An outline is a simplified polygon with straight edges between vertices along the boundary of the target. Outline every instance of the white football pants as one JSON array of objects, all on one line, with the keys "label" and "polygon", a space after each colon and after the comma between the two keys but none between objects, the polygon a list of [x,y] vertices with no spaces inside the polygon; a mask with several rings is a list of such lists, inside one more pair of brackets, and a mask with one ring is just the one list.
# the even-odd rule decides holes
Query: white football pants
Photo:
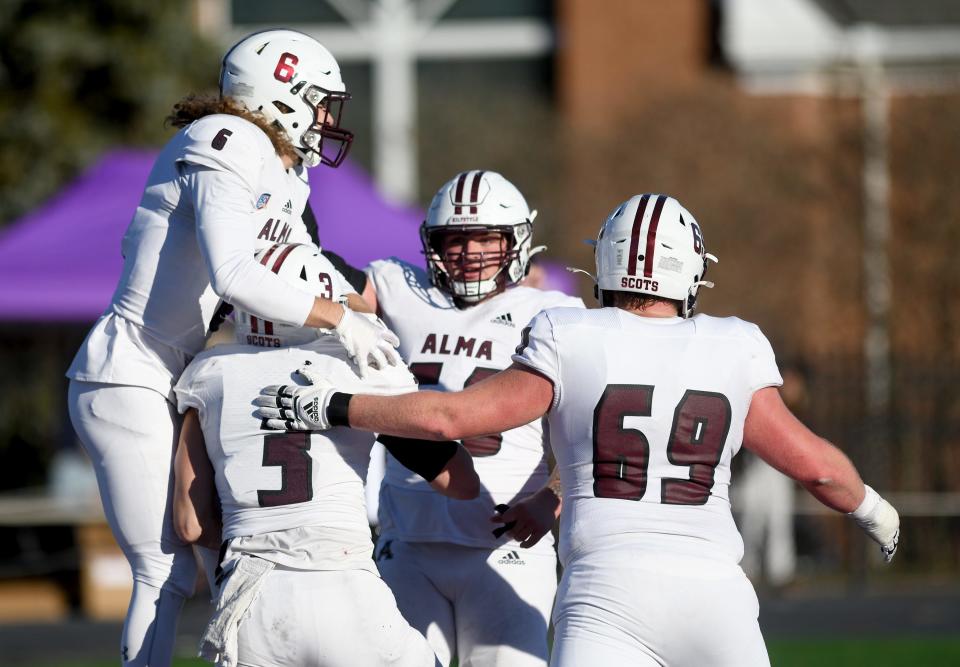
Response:
[{"label": "white football pants", "polygon": [[375,573],[363,570],[323,571],[292,570],[278,565],[267,574],[259,593],[238,629],[238,667],[435,667],[439,664],[427,641],[401,615],[389,588]]},{"label": "white football pants", "polygon": [[591,564],[589,556],[582,556],[565,568],[558,592],[554,615],[555,637],[550,665],[554,667],[579,667],[587,665],[629,665],[636,667],[708,665],[712,667],[769,667],[769,660],[758,623],[758,601],[750,582],[738,567],[724,567],[720,572],[709,563],[698,559],[671,558],[663,567],[650,567],[641,562],[611,565],[609,561]]},{"label": "white football pants", "polygon": [[125,666],[162,667],[171,663],[177,622],[184,599],[192,594],[196,573],[196,564],[191,547],[178,540],[173,528],[171,515],[172,463],[180,422],[175,407],[156,391],[140,387],[85,382],[70,380],[68,404],[72,424],[94,467],[105,514],[114,536],[130,565],[134,583],[121,640],[121,657]]},{"label": "white football pants", "polygon": [[482,549],[443,543],[414,543],[382,539],[376,549],[377,566],[395,596],[400,610],[412,626],[424,634],[443,666],[448,666],[453,655],[457,654],[460,667],[546,667],[548,654],[547,637],[549,617],[557,587],[555,554],[551,551],[534,553],[521,549]]}]

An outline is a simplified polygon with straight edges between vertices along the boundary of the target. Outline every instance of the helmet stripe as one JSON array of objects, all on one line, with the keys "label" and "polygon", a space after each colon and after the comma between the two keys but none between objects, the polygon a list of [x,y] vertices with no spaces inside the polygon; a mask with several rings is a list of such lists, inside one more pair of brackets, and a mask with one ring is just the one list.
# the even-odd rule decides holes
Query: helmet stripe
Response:
[{"label": "helmet stripe", "polygon": [[269,249],[264,255],[259,262],[264,266],[266,266],[270,258],[279,246],[279,244],[273,244]]},{"label": "helmet stripe", "polygon": [[477,205],[480,185],[482,177],[485,172],[482,170],[476,172],[471,187],[470,201],[472,205],[471,204],[470,214],[477,214],[478,210]]},{"label": "helmet stripe", "polygon": [[[260,264],[266,266],[270,258],[279,246],[279,244],[273,244],[260,260]],[[251,332],[257,334],[259,333],[259,323],[258,318],[254,316],[250,316],[250,324]]]},{"label": "helmet stripe", "polygon": [[661,213],[667,199],[667,195],[659,195],[655,204],[647,234],[644,264],[644,277],[648,278],[652,277],[653,267],[653,261],[655,250],[655,245],[657,230]]},{"label": "helmet stripe", "polygon": [[459,175],[457,182],[454,198],[455,209],[454,214],[462,214],[462,207],[460,204],[462,201],[464,187],[468,172],[464,172]]},{"label": "helmet stripe", "polygon": [[280,268],[286,259],[294,249],[300,246],[302,244],[291,244],[284,249],[280,254],[275,261],[273,266],[271,270],[275,273],[279,273]]},{"label": "helmet stripe", "polygon": [[630,255],[628,261],[628,274],[632,276],[636,275],[637,258],[639,250],[639,240],[640,232],[645,211],[649,198],[650,194],[644,194],[641,198],[636,211],[631,232]]}]

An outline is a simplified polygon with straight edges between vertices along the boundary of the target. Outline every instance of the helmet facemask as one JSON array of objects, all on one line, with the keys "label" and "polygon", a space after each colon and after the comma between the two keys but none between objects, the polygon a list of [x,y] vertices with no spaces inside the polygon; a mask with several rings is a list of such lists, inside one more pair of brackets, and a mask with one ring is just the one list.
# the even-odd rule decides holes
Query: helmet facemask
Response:
[{"label": "helmet facemask", "polygon": [[[498,173],[484,170],[463,171],[443,185],[434,196],[420,230],[422,244],[432,284],[461,302],[472,304],[522,281],[529,271],[531,257],[546,248],[542,247],[532,248],[532,224],[537,212],[530,210],[523,196],[515,186]],[[453,257],[443,261],[443,242],[447,234],[466,236],[477,234],[502,234],[504,242],[494,257]],[[466,269],[489,263],[498,269],[485,278],[461,279]]]},{"label": "helmet facemask", "polygon": [[340,127],[344,103],[351,99],[351,94],[344,92],[329,91],[317,86],[307,85],[302,97],[314,113],[315,119],[323,118],[322,122],[316,122],[300,135],[299,144],[294,147],[307,167],[314,167],[322,163],[335,168],[341,164],[348,154],[354,136],[352,132]]},{"label": "helmet facemask", "polygon": [[[529,237],[529,222],[514,226],[494,227],[479,225],[451,226],[435,228],[421,227],[421,237],[433,284],[457,299],[469,303],[476,303],[490,295],[502,291],[526,275],[526,270],[515,280],[520,264],[521,248],[517,242],[516,227],[527,227],[526,232]],[[501,249],[490,252],[451,252],[445,250],[446,241],[451,236],[469,237],[478,234],[499,234]],[[496,271],[484,278],[484,273],[491,267],[496,267]],[[477,273],[476,277],[466,278],[467,273]]]}]

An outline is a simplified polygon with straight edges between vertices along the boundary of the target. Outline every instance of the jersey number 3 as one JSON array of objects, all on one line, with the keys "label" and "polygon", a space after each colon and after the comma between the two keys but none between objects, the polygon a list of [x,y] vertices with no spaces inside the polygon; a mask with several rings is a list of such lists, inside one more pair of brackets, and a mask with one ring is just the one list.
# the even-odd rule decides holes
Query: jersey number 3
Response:
[{"label": "jersey number 3", "polygon": [[[652,413],[653,385],[608,385],[595,407],[593,421],[593,457],[594,495],[599,498],[612,498],[638,501],[644,496],[647,484],[650,452],[650,442],[640,430],[624,427],[624,418],[630,416],[649,417]],[[707,503],[731,421],[730,401],[722,394],[688,389],[675,409],[666,451],[669,462],[678,466],[689,466],[688,478],[664,478],[661,483],[661,504],[700,505]]]}]

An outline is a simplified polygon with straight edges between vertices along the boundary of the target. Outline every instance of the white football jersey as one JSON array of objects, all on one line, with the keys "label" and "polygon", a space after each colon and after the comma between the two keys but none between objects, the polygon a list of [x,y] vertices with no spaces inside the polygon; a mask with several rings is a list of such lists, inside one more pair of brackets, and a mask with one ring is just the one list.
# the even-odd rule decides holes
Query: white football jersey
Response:
[{"label": "white football jersey", "polygon": [[564,504],[561,518],[560,555],[564,564],[584,553],[616,560],[650,557],[692,556],[736,565],[744,547],[731,515],[728,491],[731,460],[741,445],[744,423],[754,390],[783,384],[770,345],[757,326],[732,317],[646,318],[613,307],[593,310],[551,309],[536,316],[515,359],[552,379],[555,399],[548,415],[551,443],[560,473]]},{"label": "white football jersey", "polygon": [[[431,285],[425,270],[392,257],[372,263],[366,271],[375,288],[381,317],[400,338],[399,352],[423,388],[456,392],[509,366],[524,326],[542,309],[554,306],[584,307],[581,300],[555,291],[546,291],[518,286],[471,307],[459,310],[448,295]],[[389,454],[380,499],[380,531],[383,538],[419,542],[446,542],[489,549],[516,543],[507,537],[493,538],[490,519],[497,504],[512,504],[542,487],[548,479],[542,419],[501,434],[463,441],[471,455],[482,485],[479,498],[467,501],[447,498],[433,492],[427,483],[398,464]],[[552,549],[552,538],[548,534],[535,548]]]},{"label": "white football jersey", "polygon": [[[313,296],[289,286],[276,276],[264,276],[262,267],[240,270],[237,263],[214,265],[218,258],[251,258],[260,248],[276,243],[312,243],[301,217],[310,191],[305,168],[285,169],[267,136],[258,127],[236,116],[216,114],[200,118],[173,137],[159,155],[148,178],[143,196],[123,239],[120,250],[125,259],[122,275],[107,311],[95,325],[67,374],[77,380],[144,386],[167,394],[187,361],[203,348],[205,335],[219,299],[211,287],[211,271],[230,272],[216,276],[223,284],[236,287],[237,307],[244,307],[243,300],[252,301],[273,312],[258,312],[258,308],[242,308],[271,320],[302,324],[313,302]],[[204,169],[219,179],[202,193],[190,170]],[[201,210],[194,210],[196,201],[206,202]]]},{"label": "white football jersey", "polygon": [[[253,400],[267,384],[297,384],[296,370],[307,362],[344,392],[386,394],[415,391],[414,377],[403,366],[371,371],[363,381],[337,338],[328,336],[307,345],[277,349],[266,349],[242,345],[217,346],[198,355],[186,369],[175,388],[181,412],[193,407],[198,411],[209,458],[215,471],[217,491],[221,502],[224,540],[273,533],[279,538],[272,544],[273,556],[263,556],[291,566],[307,569],[372,569],[372,545],[366,514],[363,487],[375,434],[339,427],[321,433],[272,431],[261,428],[261,421],[253,416]],[[302,530],[299,535],[281,532],[293,529]]]}]

